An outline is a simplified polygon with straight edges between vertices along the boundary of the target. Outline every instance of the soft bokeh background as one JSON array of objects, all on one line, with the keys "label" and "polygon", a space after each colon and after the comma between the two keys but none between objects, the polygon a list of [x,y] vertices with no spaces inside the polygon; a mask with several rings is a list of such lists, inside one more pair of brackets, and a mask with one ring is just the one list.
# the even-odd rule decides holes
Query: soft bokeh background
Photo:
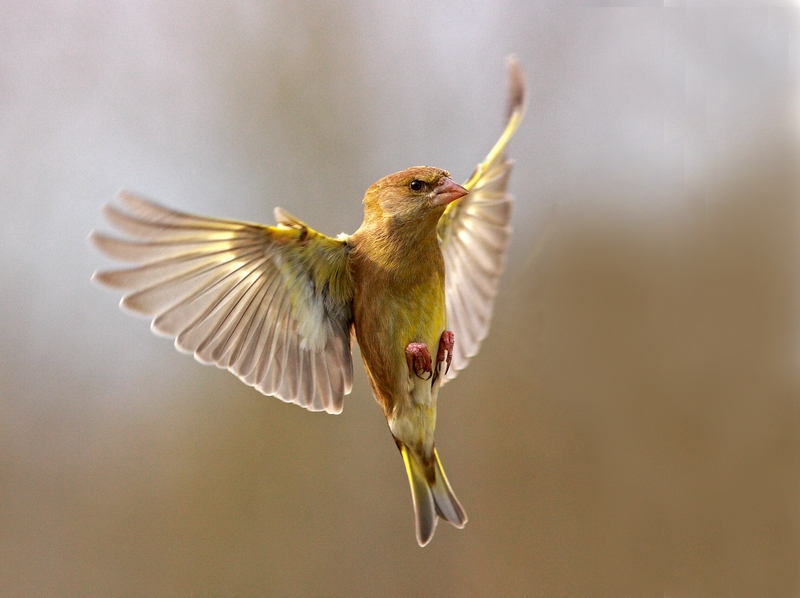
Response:
[{"label": "soft bokeh background", "polygon": [[[530,2],[240,2],[194,3],[62,2],[49,0],[0,4],[0,596],[800,596],[800,397],[798,317],[799,216],[796,192],[800,17],[790,5],[718,8],[714,2],[610,8]],[[91,228],[103,227],[97,208],[123,186],[183,210],[267,222],[278,204],[330,235],[358,227],[363,189],[385,174],[416,164],[436,164],[463,180],[499,134],[504,100],[504,57],[518,53],[531,87],[528,117],[512,144],[515,235],[491,333],[470,368],[442,391],[437,439],[451,481],[471,518],[462,532],[443,523],[427,549],[416,546],[410,495],[400,457],[360,370],[341,417],[313,414],[256,393],[225,372],[202,367],[116,308],[118,296],[89,284],[92,270],[109,264],[84,241]]]}]

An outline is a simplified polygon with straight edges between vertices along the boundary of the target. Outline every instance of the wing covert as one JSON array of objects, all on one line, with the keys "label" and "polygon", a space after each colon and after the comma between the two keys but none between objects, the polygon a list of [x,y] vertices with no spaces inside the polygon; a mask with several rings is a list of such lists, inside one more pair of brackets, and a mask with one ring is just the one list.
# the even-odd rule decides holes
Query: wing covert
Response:
[{"label": "wing covert", "polygon": [[120,304],[123,309],[152,318],[151,328],[155,333],[174,338],[177,350],[193,354],[199,362],[225,368],[261,392],[315,411],[341,412],[344,395],[352,388],[352,360],[350,342],[352,284],[347,267],[347,243],[315,232],[300,221],[276,211],[280,225],[273,227],[237,221],[196,216],[169,209],[123,191],[118,197],[121,207],[105,204],[103,213],[115,228],[135,240],[123,240],[93,232],[89,239],[111,258],[138,264],[130,269],[96,272],[92,279],[102,284],[127,291]]}]

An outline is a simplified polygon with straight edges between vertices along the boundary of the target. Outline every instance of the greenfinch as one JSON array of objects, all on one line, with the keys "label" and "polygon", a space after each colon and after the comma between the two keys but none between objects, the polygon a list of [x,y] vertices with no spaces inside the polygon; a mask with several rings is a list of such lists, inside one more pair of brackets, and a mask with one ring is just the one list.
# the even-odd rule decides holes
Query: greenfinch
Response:
[{"label": "greenfinch", "polygon": [[462,187],[444,170],[425,166],[410,168],[377,181],[364,194],[364,222],[354,234],[329,238],[277,207],[274,226],[197,216],[169,209],[122,191],[117,205],[104,205],[104,215],[117,230],[134,238],[130,241],[93,232],[90,240],[109,257],[137,264],[130,269],[96,272],[92,280],[127,292],[119,304],[125,310],[150,317],[153,332],[174,338],[177,350],[193,354],[199,362],[225,368],[261,392],[315,411],[342,412],[343,397],[352,390],[351,338],[357,339],[371,388],[403,458],[413,498],[418,543],[423,547],[431,540],[439,517],[462,529],[468,518],[449,484],[433,441],[439,387],[465,367],[485,337],[510,235],[511,198],[506,192],[511,166],[504,152],[524,113],[524,80],[517,61],[509,59],[509,94],[506,128],[492,150]]}]

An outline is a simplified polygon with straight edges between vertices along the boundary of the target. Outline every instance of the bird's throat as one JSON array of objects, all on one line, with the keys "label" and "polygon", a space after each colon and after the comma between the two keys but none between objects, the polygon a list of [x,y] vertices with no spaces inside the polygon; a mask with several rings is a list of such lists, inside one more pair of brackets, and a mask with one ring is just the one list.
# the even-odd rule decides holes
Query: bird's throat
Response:
[{"label": "bird's throat", "polygon": [[389,222],[369,223],[365,222],[353,237],[359,253],[376,268],[383,270],[394,278],[418,280],[420,276],[426,277],[439,272],[443,275],[443,260],[436,232],[435,221],[433,224],[425,221],[411,224],[397,225]]}]

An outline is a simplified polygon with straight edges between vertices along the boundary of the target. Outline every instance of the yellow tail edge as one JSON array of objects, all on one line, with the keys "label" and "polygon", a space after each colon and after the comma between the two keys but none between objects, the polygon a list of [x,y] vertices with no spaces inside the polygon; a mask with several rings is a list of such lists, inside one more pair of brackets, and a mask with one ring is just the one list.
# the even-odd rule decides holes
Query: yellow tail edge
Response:
[{"label": "yellow tail edge", "polygon": [[454,493],[445,474],[437,450],[433,450],[435,478],[433,482],[429,482],[421,459],[406,447],[402,442],[398,442],[406,470],[411,490],[414,508],[417,540],[420,546],[424,546],[428,544],[433,536],[439,516],[459,529],[464,527],[468,520],[466,513]]}]

